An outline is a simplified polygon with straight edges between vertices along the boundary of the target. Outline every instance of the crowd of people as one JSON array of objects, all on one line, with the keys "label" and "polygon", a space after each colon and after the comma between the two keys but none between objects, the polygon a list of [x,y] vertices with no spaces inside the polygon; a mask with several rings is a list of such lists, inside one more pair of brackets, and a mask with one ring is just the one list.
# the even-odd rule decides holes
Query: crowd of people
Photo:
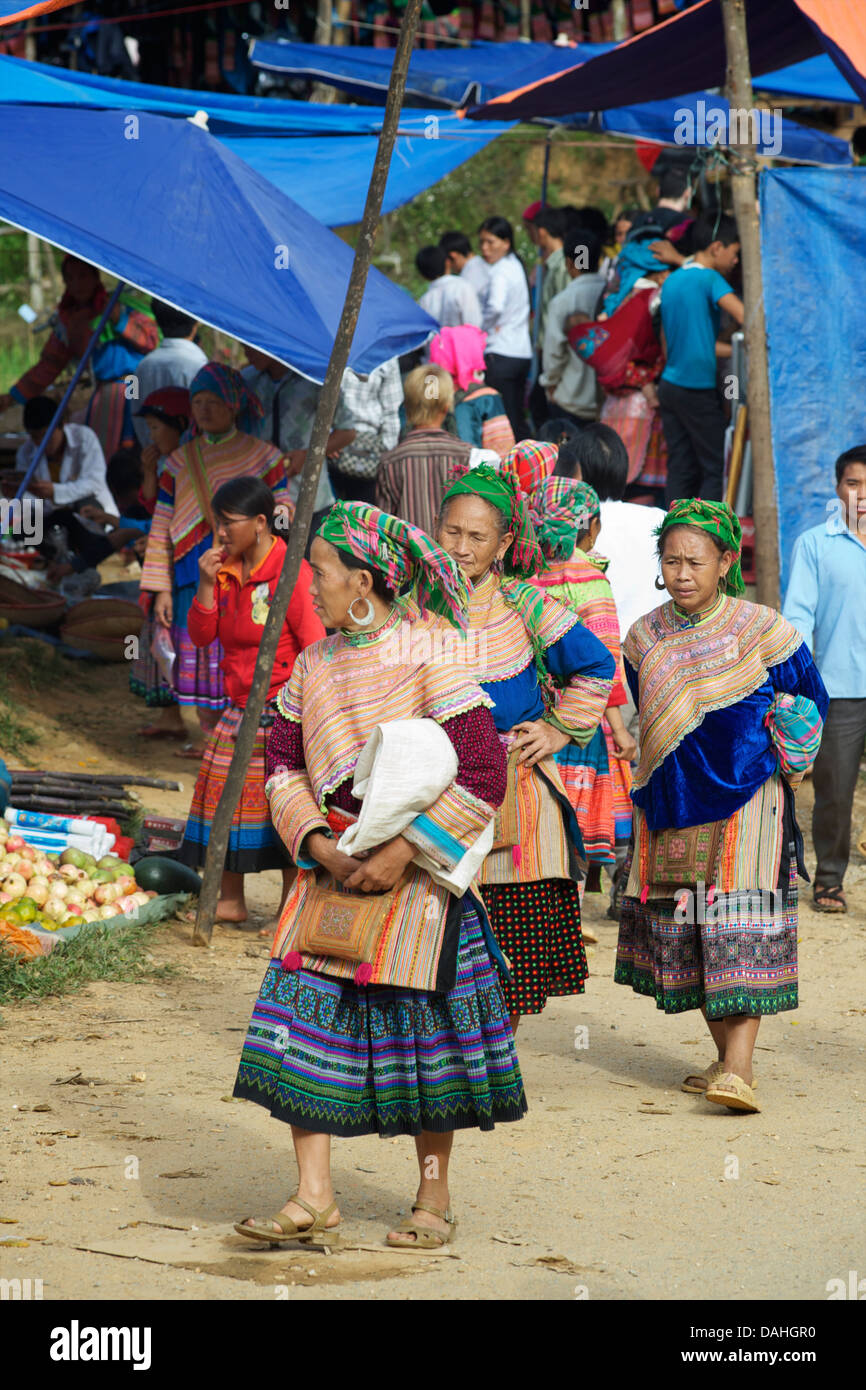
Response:
[{"label": "crowd of people", "polygon": [[624,209],[610,225],[599,207],[529,205],[522,222],[539,255],[529,272],[516,252],[513,226],[499,215],[486,218],[477,229],[477,250],[465,232],[449,232],[417,253],[416,269],[431,284],[418,301],[444,329],[460,329],[462,355],[475,354],[472,383],[499,395],[515,439],[541,436],[552,427],[579,429],[599,420],[617,430],[629,454],[628,496],[666,505],[683,494],[722,500],[728,407],[733,391],[720,391],[731,354],[730,333],[743,324],[743,304],[734,286],[740,246],[734,220],[717,208],[696,208],[688,171],[675,164],[660,171],[656,204],[651,210]]},{"label": "crowd of people", "polygon": [[[484,219],[477,246],[457,231],[419,253],[426,307],[442,325],[418,362],[386,362],[365,377],[347,370],[327,447],[310,541],[281,635],[252,759],[231,829],[217,916],[245,921],[244,875],[278,867],[284,875],[278,925],[233,1090],[291,1125],[299,1187],[276,1216],[237,1222],[246,1239],[334,1242],[340,1218],[330,1175],[330,1135],[413,1135],[420,1179],[411,1217],[388,1234],[390,1245],[430,1251],[453,1238],[448,1165],[455,1130],[521,1120],[527,1108],[515,1042],[521,1019],[586,988],[582,895],[610,876],[610,914],[619,924],[615,979],[671,1014],[701,1009],[713,1047],[709,1064],[683,1076],[683,1090],[744,1113],[759,1111],[752,1059],[761,1018],[798,1007],[797,882],[807,875],[793,792],[815,762],[816,908],[842,912],[856,774],[866,723],[866,611],[866,445],[849,449],[836,463],[839,528],[816,527],[799,540],[783,615],[745,599],[740,520],[721,499],[723,417],[716,385],[720,310],[741,323],[743,306],[726,278],[737,264],[736,228],[724,214],[687,217],[689,191],[672,182],[650,213],[624,212],[610,234],[589,209],[526,209],[544,267],[540,285],[529,284],[505,219]],[[200,764],[180,858],[202,866],[284,554],[321,388],[250,346],[244,372],[203,357],[192,320],[159,302],[135,299],[113,314],[84,422],[56,426],[31,486],[66,542],[53,573],[91,568],[117,548],[139,554],[144,628],[130,687],[156,714],[139,735],[173,738]],[[68,256],[59,330],[14,389],[29,436],[17,464],[26,470],[54,415],[45,391],[76,348],[70,336],[105,300],[97,272]],[[195,709],[201,737],[188,741],[182,709]],[[138,393],[116,390],[132,374]]]}]

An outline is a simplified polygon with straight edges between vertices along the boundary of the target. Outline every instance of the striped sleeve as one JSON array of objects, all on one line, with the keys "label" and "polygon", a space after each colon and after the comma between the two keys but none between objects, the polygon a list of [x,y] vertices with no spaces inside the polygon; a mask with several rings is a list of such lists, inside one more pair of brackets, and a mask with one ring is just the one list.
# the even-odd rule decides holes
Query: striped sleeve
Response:
[{"label": "striped sleeve", "polygon": [[609,581],[600,574],[599,580],[583,586],[587,592],[583,601],[574,605],[583,624],[603,642],[613,657],[616,664],[616,671],[608,706],[620,706],[627,703],[621,654],[620,626]]},{"label": "striped sleeve", "polygon": [[144,590],[159,592],[171,591],[173,584],[173,550],[169,530],[174,511],[175,491],[175,477],[170,471],[164,470],[160,477],[152,524],[148,536],[140,587]]},{"label": "striped sleeve", "polygon": [[443,868],[449,870],[454,868],[492,819],[505,794],[507,762],[490,710],[482,706],[476,707],[440,725],[451,740],[458,757],[458,770],[455,780],[425,812],[418,816],[403,833],[405,838]]},{"label": "striped sleeve", "polygon": [[287,706],[291,708],[289,690],[298,675],[298,687],[303,677],[297,661],[292,677],[277,698],[278,711],[268,739],[266,750],[266,793],[269,803],[272,822],[294,861],[301,868],[315,868],[317,862],[300,851],[304,840],[312,831],[319,831],[330,834],[327,822],[316,804],[304,761],[303,741],[300,720],[288,717],[282,712]]},{"label": "striped sleeve", "polygon": [[545,656],[549,672],[563,687],[555,713],[548,716],[548,720],[579,745],[584,746],[590,741],[608,705],[616,669],[613,657],[601,641],[578,621],[560,640],[548,647]]}]

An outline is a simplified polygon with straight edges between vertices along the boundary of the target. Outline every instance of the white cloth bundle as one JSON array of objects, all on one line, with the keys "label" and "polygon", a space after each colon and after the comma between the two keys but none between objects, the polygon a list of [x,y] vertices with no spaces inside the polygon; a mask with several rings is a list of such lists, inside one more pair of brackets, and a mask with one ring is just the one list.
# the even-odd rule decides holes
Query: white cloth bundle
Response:
[{"label": "white cloth bundle", "polygon": [[[363,801],[359,817],[342,835],[336,848],[349,855],[372,851],[404,831],[417,816],[428,810],[457,777],[458,757],[448,736],[433,719],[396,720],[377,725],[364,746],[355,769],[352,791]],[[412,861],[431,875],[435,882],[460,897],[467,891],[493,844],[493,814],[488,824],[452,870],[446,872],[420,849]]]}]

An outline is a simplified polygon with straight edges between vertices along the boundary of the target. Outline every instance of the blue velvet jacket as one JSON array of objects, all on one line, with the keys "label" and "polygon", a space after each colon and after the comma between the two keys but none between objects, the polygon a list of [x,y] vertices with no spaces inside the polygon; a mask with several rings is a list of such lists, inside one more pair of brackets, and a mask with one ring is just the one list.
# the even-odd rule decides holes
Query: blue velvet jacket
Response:
[{"label": "blue velvet jacket", "polygon": [[[767,668],[766,679],[743,698],[723,708],[709,711],[655,769],[644,786],[632,790],[632,801],[644,811],[649,828],[654,831],[686,827],[726,818],[745,805],[777,768],[777,755],[764,719],[777,693],[803,695],[814,702],[823,720],[830,700],[807,646],[802,642],[787,659]],[[626,652],[625,671],[635,703],[640,713],[639,675],[630,663]]]}]

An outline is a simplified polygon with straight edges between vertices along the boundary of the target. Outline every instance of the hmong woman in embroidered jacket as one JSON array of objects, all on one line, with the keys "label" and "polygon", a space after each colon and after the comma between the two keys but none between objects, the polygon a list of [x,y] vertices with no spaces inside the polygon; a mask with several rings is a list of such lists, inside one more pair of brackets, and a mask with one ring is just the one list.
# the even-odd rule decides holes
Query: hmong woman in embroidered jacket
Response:
[{"label": "hmong woman in embroidered jacket", "polygon": [[752,1055],[761,1016],[797,1008],[797,874],[807,877],[802,860],[802,841],[794,813],[793,789],[816,754],[829,697],[801,635],[774,610],[744,601],[739,562],[742,535],[738,520],[725,504],[691,499],[675,502],[659,530],[662,575],[672,600],[632,624],[623,645],[626,672],[639,714],[640,761],[634,780],[634,849],[622,909],[615,980],[651,997],[669,1014],[700,1007],[716,1045],[718,1059],[704,1071],[686,1077],[682,1088],[734,1109],[755,1112]]},{"label": "hmong woman in embroidered jacket", "polygon": [[[177,703],[208,711],[220,711],[231,702],[226,694],[220,664],[224,653],[218,641],[207,647],[197,647],[188,635],[187,620],[199,580],[198,561],[212,546],[213,522],[211,507],[213,495],[223,483],[240,476],[260,476],[273,492],[277,506],[290,510],[284,457],[276,447],[245,432],[262,413],[261,405],[236,370],[218,363],[207,363],[195,377],[189,389],[195,426],[193,437],[169,457],[159,480],[157,501],[143,565],[141,589],[155,593],[154,614],[156,621],[171,629],[176,655],[173,676]],[[202,719],[209,731],[216,719],[213,714]]]},{"label": "hmong woman in embroidered jacket", "polygon": [[615,660],[617,671],[604,719],[587,746],[569,742],[555,757],[580,826],[588,861],[613,867],[625,857],[631,834],[631,759],[636,753],[636,743],[626,730],[619,707],[627,703],[620,646],[620,628],[611,588],[605,574],[609,561],[591,549],[600,531],[600,504],[597,494],[588,484],[554,476],[541,483],[531,492],[531,518],[549,567],[535,579],[536,585],[576,613],[583,624],[603,642]]},{"label": "hmong woman in embroidered jacket", "polygon": [[[469,893],[451,891],[430,874],[451,872],[490,826],[505,789],[505,761],[486,697],[463,664],[403,661],[395,639],[407,611],[394,597],[411,581],[420,611],[443,612],[458,629],[466,624],[466,587],[456,565],[418,529],[365,504],[337,503],[311,545],[316,612],[336,633],[304,650],[280,695],[267,752],[272,819],[300,872],[287,901],[246,1039],[234,1092],[291,1124],[300,1177],[298,1192],[273,1220],[238,1224],[239,1233],[267,1241],[296,1236],[301,1226],[320,1234],[338,1223],[329,1168],[329,1135],[415,1135],[421,1178],[413,1219],[389,1235],[389,1244],[432,1249],[452,1238],[447,1172],[453,1130],[520,1119],[527,1107],[508,1018],[490,951],[498,954],[481,904]],[[363,860],[341,852],[337,839],[364,818],[351,785],[358,758],[377,726],[395,727],[432,731],[456,766],[456,777],[436,799]],[[313,872],[321,864],[351,894],[394,891],[372,965],[307,953],[306,923],[320,891]],[[428,855],[429,872],[414,861],[419,852]]]},{"label": "hmong woman in embroidered jacket", "polygon": [[[494,846],[479,876],[494,933],[511,966],[512,981],[505,990],[514,1027],[521,1014],[540,1013],[549,997],[581,993],[588,969],[581,934],[578,882],[584,869],[580,832],[553,756],[570,741],[589,742],[608,703],[615,670],[612,656],[575,615],[522,579],[535,575],[544,564],[524,499],[511,475],[483,465],[462,476],[445,494],[437,539],[462,568],[471,585],[469,655],[481,685],[493,701],[495,725],[509,753],[509,790],[498,824]],[[505,578],[492,567],[502,561]]]}]

